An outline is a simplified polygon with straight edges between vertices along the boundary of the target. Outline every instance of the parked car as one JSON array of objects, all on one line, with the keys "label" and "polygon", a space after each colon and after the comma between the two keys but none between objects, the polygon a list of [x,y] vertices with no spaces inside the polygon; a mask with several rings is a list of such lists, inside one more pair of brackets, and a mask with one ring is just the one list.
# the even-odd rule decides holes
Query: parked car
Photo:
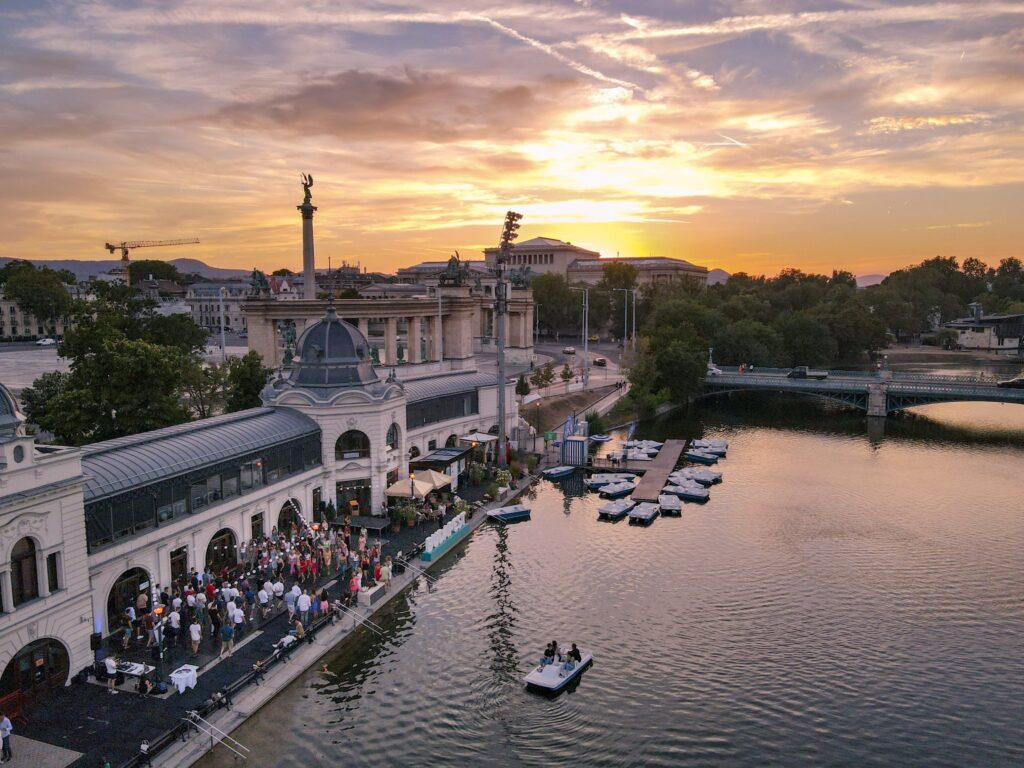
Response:
[{"label": "parked car", "polygon": [[55,346],[57,343],[55,339],[47,337],[40,339],[36,341],[36,346]]},{"label": "parked car", "polygon": [[595,357],[592,362],[592,365],[596,367],[607,367],[607,359],[602,357]]},{"label": "parked car", "polygon": [[562,351],[564,355],[571,356],[575,355],[576,351],[575,347],[571,346],[565,346]]},{"label": "parked car", "polygon": [[599,342],[600,338],[598,334],[593,334],[588,337],[589,342]]},{"label": "parked car", "polygon": [[823,380],[828,377],[828,371],[810,369],[808,366],[796,366],[787,375],[788,378],[801,379],[810,379]]},{"label": "parked car", "polygon": [[1011,379],[997,382],[998,387],[1005,388],[1013,388],[1024,389],[1024,374]]},{"label": "parked car", "polygon": [[722,370],[710,362],[707,367],[707,375],[715,376],[723,374]]}]

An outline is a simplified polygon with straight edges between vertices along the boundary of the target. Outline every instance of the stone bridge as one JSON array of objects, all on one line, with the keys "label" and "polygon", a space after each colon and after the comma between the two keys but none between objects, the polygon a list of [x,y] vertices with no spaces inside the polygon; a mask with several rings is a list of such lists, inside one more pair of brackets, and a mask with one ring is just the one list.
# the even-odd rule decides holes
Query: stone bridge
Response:
[{"label": "stone bridge", "polygon": [[884,371],[876,372],[830,371],[827,378],[822,380],[787,378],[789,370],[765,368],[742,373],[733,368],[723,368],[720,375],[709,375],[706,379],[704,397],[735,391],[752,391],[757,390],[799,393],[835,401],[861,409],[871,416],[883,417],[894,412],[920,405],[942,402],[975,401],[1018,403],[1024,404],[1024,389],[1002,388],[997,386],[995,380],[981,377],[945,376]]}]

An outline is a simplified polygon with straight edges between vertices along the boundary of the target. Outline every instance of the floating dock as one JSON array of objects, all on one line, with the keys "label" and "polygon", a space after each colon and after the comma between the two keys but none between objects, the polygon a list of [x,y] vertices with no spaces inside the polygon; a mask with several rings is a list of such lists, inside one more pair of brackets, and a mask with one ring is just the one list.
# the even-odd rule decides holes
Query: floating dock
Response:
[{"label": "floating dock", "polygon": [[644,472],[630,498],[637,502],[658,502],[658,498],[667,483],[668,476],[675,468],[686,445],[686,440],[671,439],[666,442],[653,460],[645,463]]}]

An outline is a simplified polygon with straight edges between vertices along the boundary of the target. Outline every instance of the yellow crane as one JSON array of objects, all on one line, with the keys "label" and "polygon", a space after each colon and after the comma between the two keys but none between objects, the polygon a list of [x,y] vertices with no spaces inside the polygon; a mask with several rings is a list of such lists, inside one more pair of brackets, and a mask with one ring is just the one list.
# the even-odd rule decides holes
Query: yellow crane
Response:
[{"label": "yellow crane", "polygon": [[184,238],[182,239],[162,240],[158,241],[150,240],[125,241],[114,244],[105,242],[105,248],[112,254],[119,250],[121,254],[121,272],[125,285],[130,285],[129,262],[129,250],[137,248],[197,244],[201,241],[197,238]]}]

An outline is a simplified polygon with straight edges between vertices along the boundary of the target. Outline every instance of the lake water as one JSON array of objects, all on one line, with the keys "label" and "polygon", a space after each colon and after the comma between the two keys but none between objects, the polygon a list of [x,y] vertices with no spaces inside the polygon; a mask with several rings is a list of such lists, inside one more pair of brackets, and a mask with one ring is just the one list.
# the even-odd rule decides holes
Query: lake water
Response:
[{"label": "lake water", "polygon": [[[725,473],[707,505],[686,505],[681,519],[658,518],[648,529],[596,521],[600,500],[574,481],[538,485],[532,521],[503,528],[485,526],[440,569],[436,585],[410,593],[381,618],[387,637],[379,640],[363,630],[328,658],[329,672],[309,671],[234,734],[261,757],[258,764],[460,766],[1024,765],[1024,510],[1021,475],[1024,464],[1024,407],[974,404],[933,406],[869,433],[863,418],[798,401],[754,395],[734,398],[648,427],[644,437],[710,435],[730,440],[729,458],[716,467]],[[552,700],[524,691],[520,680],[552,638],[592,649],[597,660],[576,689]],[[206,766],[233,764],[230,754],[217,752],[204,760]]]}]

